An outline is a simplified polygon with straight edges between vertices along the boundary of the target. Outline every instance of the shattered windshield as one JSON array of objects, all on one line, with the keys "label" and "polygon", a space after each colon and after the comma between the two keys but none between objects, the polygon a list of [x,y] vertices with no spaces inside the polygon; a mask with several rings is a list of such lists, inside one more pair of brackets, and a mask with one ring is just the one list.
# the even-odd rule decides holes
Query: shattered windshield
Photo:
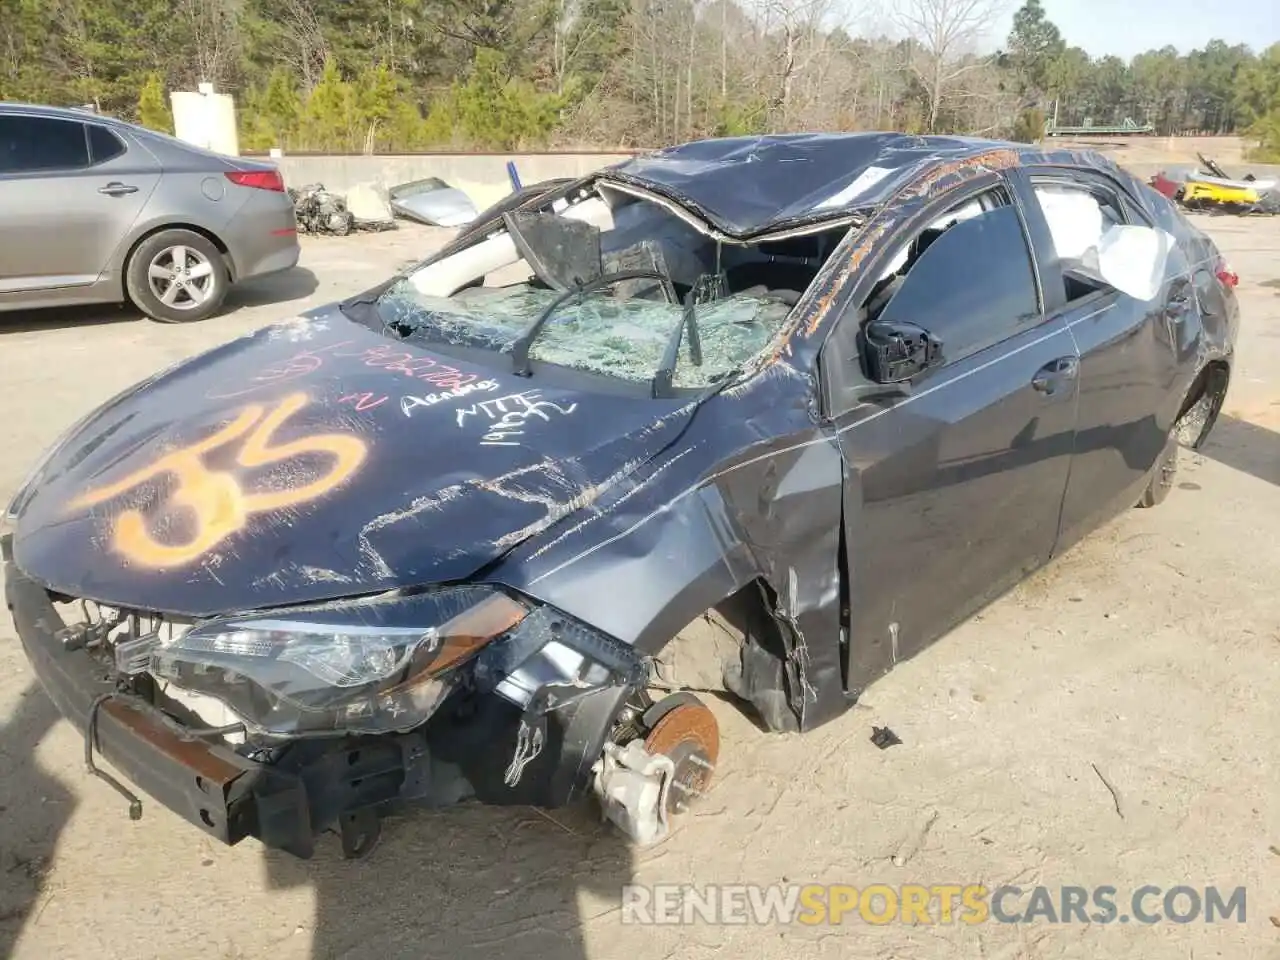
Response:
[{"label": "shattered windshield", "polygon": [[[529,351],[532,359],[638,382],[649,382],[662,363],[666,345],[683,313],[683,305],[645,299],[621,299],[606,292],[594,292],[565,303],[553,314]],[[560,295],[556,291],[521,285],[499,289],[474,288],[448,298],[418,294],[406,280],[385,293],[383,301],[407,327],[420,328],[430,337],[463,346],[481,346],[507,353],[533,320]],[[673,385],[684,388],[708,387],[763,350],[791,309],[780,301],[748,296],[735,296],[698,305],[696,321],[702,349],[702,366],[693,365],[688,336],[682,339]]]},{"label": "shattered windshield", "polygon": [[382,320],[408,336],[516,355],[523,340],[530,359],[639,383],[651,382],[670,361],[678,337],[670,385],[679,388],[703,388],[719,382],[762,352],[776,335],[839,237],[805,237],[798,243],[724,244],[660,205],[594,188],[550,210],[507,214],[504,228],[399,280],[378,299]]}]

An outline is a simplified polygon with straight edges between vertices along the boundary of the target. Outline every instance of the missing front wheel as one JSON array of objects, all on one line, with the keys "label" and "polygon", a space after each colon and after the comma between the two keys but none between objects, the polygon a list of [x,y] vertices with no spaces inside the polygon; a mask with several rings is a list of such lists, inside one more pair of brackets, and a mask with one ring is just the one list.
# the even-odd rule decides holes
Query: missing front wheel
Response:
[{"label": "missing front wheel", "polygon": [[696,697],[686,692],[670,695],[646,708],[635,725],[636,735],[625,742],[610,741],[596,765],[594,786],[605,816],[640,846],[658,843],[669,834],[672,818],[687,811],[691,803],[707,792],[719,755],[719,733],[714,714]]}]

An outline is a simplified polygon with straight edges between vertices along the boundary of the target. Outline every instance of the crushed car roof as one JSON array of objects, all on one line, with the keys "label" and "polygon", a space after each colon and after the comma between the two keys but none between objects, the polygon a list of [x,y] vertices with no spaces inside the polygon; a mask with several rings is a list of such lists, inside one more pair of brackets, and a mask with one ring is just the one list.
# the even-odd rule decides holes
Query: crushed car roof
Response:
[{"label": "crushed car roof", "polygon": [[693,211],[728,236],[742,238],[849,215],[855,209],[874,206],[908,175],[932,164],[956,160],[996,148],[1031,150],[1030,145],[983,139],[946,136],[920,136],[897,133],[846,133],[842,134],[792,134],[712,139],[678,145],[628,160],[603,171],[602,179],[641,187],[664,196]]}]

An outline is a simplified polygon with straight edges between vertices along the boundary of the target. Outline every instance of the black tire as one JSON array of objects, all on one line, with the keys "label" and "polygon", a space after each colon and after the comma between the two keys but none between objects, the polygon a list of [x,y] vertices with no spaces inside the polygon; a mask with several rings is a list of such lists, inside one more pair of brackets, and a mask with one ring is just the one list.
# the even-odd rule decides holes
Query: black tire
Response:
[{"label": "black tire", "polygon": [[[172,323],[196,322],[208,318],[220,309],[230,285],[230,279],[223,256],[216,246],[204,236],[185,229],[166,229],[146,238],[133,252],[126,266],[126,290],[132,303],[147,316],[159,322]],[[181,256],[184,268],[192,273],[190,279],[182,282],[173,303],[165,303],[153,285],[149,270],[159,258],[161,270],[166,262],[175,267],[174,251],[185,250]],[[157,285],[167,292],[169,287],[162,278],[156,278]],[[209,272],[194,276],[194,271],[203,270],[203,264],[209,264]],[[172,255],[166,260],[165,253]]]},{"label": "black tire", "polygon": [[1177,468],[1178,453],[1180,445],[1175,431],[1168,440],[1158,460],[1147,487],[1137,504],[1138,508],[1151,508],[1163,502],[1172,488]]}]

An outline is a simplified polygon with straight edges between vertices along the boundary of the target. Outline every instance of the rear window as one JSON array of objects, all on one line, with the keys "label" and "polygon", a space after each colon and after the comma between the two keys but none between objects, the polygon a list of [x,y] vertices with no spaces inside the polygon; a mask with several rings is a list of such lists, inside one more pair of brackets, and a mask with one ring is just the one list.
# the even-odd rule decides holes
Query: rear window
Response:
[{"label": "rear window", "polygon": [[44,117],[12,116],[0,116],[0,173],[20,173],[84,168],[89,165],[89,153],[84,124],[77,121]]},{"label": "rear window", "polygon": [[89,124],[87,128],[92,163],[99,164],[119,156],[125,152],[126,147],[119,137],[111,131],[104,127]]},{"label": "rear window", "polygon": [[1116,208],[1115,201],[1103,192],[1084,185],[1071,185],[1054,182],[1033,182],[1035,193],[1049,227],[1057,254],[1064,259],[1080,259],[1090,247],[1095,247],[1107,230],[1124,222],[1123,214]]}]

